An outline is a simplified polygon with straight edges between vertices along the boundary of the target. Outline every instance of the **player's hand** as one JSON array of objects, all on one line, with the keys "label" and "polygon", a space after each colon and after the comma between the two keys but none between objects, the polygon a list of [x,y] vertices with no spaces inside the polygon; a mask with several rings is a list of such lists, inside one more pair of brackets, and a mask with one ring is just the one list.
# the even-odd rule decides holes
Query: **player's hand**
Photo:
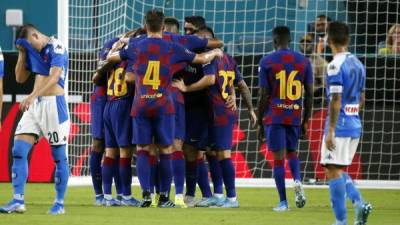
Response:
[{"label": "player's hand", "polygon": [[304,139],[302,140],[308,139],[308,133],[307,135],[308,127],[308,122],[303,122],[301,125],[301,132],[300,139]]},{"label": "player's hand", "polygon": [[16,45],[16,47],[19,51],[21,53],[25,53],[25,48],[24,47],[20,45]]},{"label": "player's hand", "polygon": [[235,96],[231,95],[229,95],[226,100],[226,104],[225,102],[226,107],[232,109],[230,110],[235,111],[237,109],[236,100]]},{"label": "player's hand", "polygon": [[262,143],[266,142],[266,140],[264,128],[262,125],[259,125],[257,128],[257,136],[258,140]]},{"label": "player's hand", "polygon": [[326,137],[325,142],[326,146],[329,151],[331,151],[335,150],[336,147],[335,142],[335,135],[333,131],[329,131]]},{"label": "player's hand", "polygon": [[253,128],[256,128],[257,124],[257,116],[255,112],[253,111],[255,110],[251,110],[249,113],[250,120]]},{"label": "player's hand", "polygon": [[127,43],[122,42],[121,39],[120,40],[114,43],[112,47],[112,52],[118,51],[123,48],[126,44]]},{"label": "player's hand", "polygon": [[211,50],[214,51],[216,56],[217,57],[222,58],[224,53],[223,52],[221,49],[218,48],[216,49]]},{"label": "player's hand", "polygon": [[179,80],[174,80],[172,84],[173,87],[177,88],[182,92],[186,92],[187,90],[186,85],[185,85],[183,80],[181,79]]},{"label": "player's hand", "polygon": [[24,99],[20,104],[19,109],[23,112],[27,111],[32,103],[34,102],[34,97],[30,95]]}]

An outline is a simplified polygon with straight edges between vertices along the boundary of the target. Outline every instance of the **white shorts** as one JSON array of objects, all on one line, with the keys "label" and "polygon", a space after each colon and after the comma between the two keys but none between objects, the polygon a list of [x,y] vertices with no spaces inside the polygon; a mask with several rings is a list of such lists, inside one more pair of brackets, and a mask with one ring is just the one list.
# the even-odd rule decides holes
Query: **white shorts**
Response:
[{"label": "white shorts", "polygon": [[17,126],[16,130],[15,135],[22,134],[34,134],[39,138],[43,136],[47,139],[50,145],[65,145],[68,141],[68,137],[70,129],[70,123],[68,111],[68,107],[65,98],[62,94],[61,96],[48,96],[38,97],[34,102],[29,108],[23,115]]},{"label": "white shorts", "polygon": [[325,136],[322,141],[321,152],[321,159],[320,163],[323,165],[331,164],[334,165],[348,166],[351,165],[354,156],[359,142],[359,138],[343,137],[335,137],[335,142],[336,148],[332,151],[328,150],[326,146],[325,140]]}]

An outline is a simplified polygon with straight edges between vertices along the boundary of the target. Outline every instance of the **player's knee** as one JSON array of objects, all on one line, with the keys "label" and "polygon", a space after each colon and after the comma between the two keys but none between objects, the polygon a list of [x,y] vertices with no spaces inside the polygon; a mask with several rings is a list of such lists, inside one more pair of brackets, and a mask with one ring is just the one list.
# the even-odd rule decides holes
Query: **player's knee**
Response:
[{"label": "player's knee", "polygon": [[325,174],[326,176],[329,180],[339,178],[342,176],[342,172],[341,168],[339,168],[333,165],[326,165],[324,169],[325,170]]},{"label": "player's knee", "polygon": [[16,140],[15,139],[14,144],[12,151],[12,154],[14,159],[26,159],[30,150],[32,147],[33,146],[29,143],[25,141],[21,140]]},{"label": "player's knee", "polygon": [[92,151],[99,153],[103,152],[104,150],[104,140],[94,139],[93,138]]},{"label": "player's knee", "polygon": [[117,157],[118,153],[118,149],[116,148],[106,148],[105,152],[105,156],[109,158],[115,159]]},{"label": "player's knee", "polygon": [[67,158],[66,149],[66,145],[56,145],[58,146],[53,145],[52,147],[51,145],[52,154],[54,161],[56,164],[56,166],[61,165],[67,165]]},{"label": "player's knee", "polygon": [[216,154],[218,160],[220,161],[222,160],[231,158],[231,151],[229,150],[225,150],[223,151],[218,151]]}]

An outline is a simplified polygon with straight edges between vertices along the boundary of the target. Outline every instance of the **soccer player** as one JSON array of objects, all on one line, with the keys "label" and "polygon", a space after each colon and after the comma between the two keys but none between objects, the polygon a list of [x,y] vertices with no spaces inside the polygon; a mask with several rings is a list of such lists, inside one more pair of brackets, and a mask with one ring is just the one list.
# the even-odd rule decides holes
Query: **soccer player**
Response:
[{"label": "soccer player", "polygon": [[169,42],[162,39],[163,34],[162,30],[164,23],[164,17],[163,12],[152,10],[146,14],[146,23],[147,37],[136,44],[130,44],[118,54],[112,54],[107,58],[111,61],[128,59],[134,72],[136,92],[131,114],[133,118],[133,141],[137,146],[137,170],[143,193],[142,207],[147,207],[151,204],[150,191],[150,184],[149,146],[153,141],[153,137],[160,151],[160,197],[158,206],[162,208],[175,206],[169,199],[168,193],[170,186],[172,177],[171,158],[171,148],[173,141],[175,116],[174,107],[170,92],[173,72],[176,72],[172,68],[178,63],[183,62],[206,63],[210,61],[215,57],[223,55],[220,50],[215,50],[201,54],[195,54],[179,45],[179,44]]},{"label": "soccer player", "polygon": [[347,224],[346,206],[345,201],[346,196],[350,199],[355,208],[355,215],[354,224],[359,225],[367,224],[367,219],[372,209],[371,204],[364,202],[359,191],[358,191],[349,175],[342,170],[351,164],[358,145],[362,130],[361,121],[359,115],[359,110],[363,107],[365,100],[365,88],[366,74],[364,66],[354,55],[348,52],[348,46],[350,39],[348,26],[341,22],[332,22],[328,28],[328,43],[333,53],[333,60],[328,64],[327,75],[327,95],[329,103],[328,116],[326,119],[324,135],[321,150],[321,163],[325,168],[325,173],[329,181],[329,188],[331,204],[333,209],[336,220],[336,225]]},{"label": "soccer player", "polygon": [[[300,126],[304,135],[306,131],[308,122],[311,115],[313,78],[312,69],[309,60],[301,54],[293,51],[289,49],[290,37],[290,31],[288,27],[284,26],[279,26],[273,29],[273,40],[275,52],[261,59],[259,65],[259,78],[260,94],[258,104],[259,128],[259,138],[263,140],[265,130],[265,136],[269,150],[272,151],[274,159],[273,173],[280,200],[279,205],[272,210],[277,211],[285,211],[289,210],[288,203],[286,198],[284,158],[285,153],[288,160],[290,169],[294,180],[295,201],[298,208],[304,207],[306,200],[301,183],[300,170],[300,165],[296,150],[298,146],[298,141],[300,134]],[[302,86],[304,86],[305,93],[303,118],[301,120],[302,108]]]},{"label": "soccer player", "polygon": [[189,16],[184,18],[185,23],[184,24],[184,28],[185,34],[191,35],[192,34],[196,33],[199,29],[207,27],[206,26],[206,24],[205,19],[201,16]]},{"label": "soccer player", "polygon": [[4,59],[1,48],[0,46],[0,132],[1,130],[1,123],[2,117],[1,119],[2,114],[3,98],[3,85],[4,69]]},{"label": "soccer player", "polygon": [[56,38],[47,36],[38,31],[32,24],[26,24],[20,28],[17,35],[18,39],[16,43],[19,53],[17,64],[15,69],[16,79],[18,83],[24,83],[29,77],[31,72],[36,74],[34,87],[32,93],[21,102],[20,108],[24,113],[16,129],[13,150],[12,181],[14,193],[13,198],[6,206],[0,208],[0,212],[6,213],[21,212],[25,212],[24,195],[25,184],[28,176],[28,154],[32,147],[43,134],[51,146],[52,156],[56,165],[55,176],[55,181],[56,199],[48,214],[61,214],[65,213],[64,206],[64,196],[66,191],[69,174],[68,162],[66,144],[68,139],[70,124],[67,104],[64,95],[64,81],[67,75],[68,63],[68,54],[62,43]]},{"label": "soccer player", "polygon": [[176,18],[172,17],[166,17],[164,20],[164,32],[174,33],[175,34],[179,34],[179,22]]}]

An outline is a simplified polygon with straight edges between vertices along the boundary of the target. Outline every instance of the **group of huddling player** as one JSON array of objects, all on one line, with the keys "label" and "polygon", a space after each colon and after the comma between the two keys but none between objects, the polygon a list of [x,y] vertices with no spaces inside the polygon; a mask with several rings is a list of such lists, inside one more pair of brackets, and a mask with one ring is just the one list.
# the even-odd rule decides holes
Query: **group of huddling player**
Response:
[{"label": "group of huddling player", "polygon": [[[280,200],[278,206],[272,209],[280,212],[289,210],[285,187],[285,159],[287,159],[294,182],[295,203],[298,208],[305,207],[306,200],[300,174],[300,165],[296,150],[300,136],[306,137],[313,104],[313,68],[310,62],[303,54],[290,50],[290,29],[285,26],[276,26],[272,32],[275,51],[259,60],[259,95],[257,113],[253,109],[250,92],[232,57],[220,50],[223,44],[215,38],[212,30],[206,26],[204,18],[196,16],[185,18],[185,35],[178,35],[179,24],[175,18],[164,18],[163,12],[152,10],[146,13],[144,28],[138,28],[106,42],[99,55],[99,66],[92,79],[96,85],[91,98],[93,147],[90,157],[90,168],[96,196],[95,205],[173,208],[185,208],[189,206],[235,208],[239,207],[235,186],[235,169],[231,158],[232,132],[237,119],[235,85],[241,94],[248,109],[249,118],[254,126],[258,126],[258,137],[260,141],[265,141],[274,158],[273,173]],[[25,25],[18,34],[17,46],[19,55],[16,71],[17,81],[23,83],[29,75],[28,70],[36,74],[34,91],[20,104],[24,114],[17,128],[13,149],[13,199],[5,206],[0,208],[0,213],[25,212],[24,187],[27,177],[27,157],[30,150],[39,137],[44,136],[51,145],[56,167],[55,175],[56,199],[49,214],[64,214],[64,199],[68,178],[68,168],[65,145],[69,131],[68,111],[63,94],[68,60],[67,52],[56,38],[44,36],[33,25]],[[355,207],[355,225],[366,224],[372,205],[364,201],[349,175],[342,170],[351,164],[358,145],[362,129],[359,112],[363,107],[365,99],[365,68],[355,55],[348,53],[349,27],[341,22],[330,22],[327,28],[327,42],[333,54],[333,60],[328,64],[325,78],[329,109],[321,150],[321,161],[328,179],[332,206],[336,219],[336,225],[347,224],[346,195]],[[136,200],[131,194],[133,148],[136,144],[136,170],[142,192],[141,201]],[[173,179],[175,187],[175,202],[169,199]],[[195,201],[196,183],[201,190],[202,198]],[[111,191],[113,179],[117,190],[117,197],[113,199]],[[213,190],[209,186],[208,171],[211,175]],[[184,181],[187,191],[184,196]],[[208,169],[204,161],[208,161]]]}]

